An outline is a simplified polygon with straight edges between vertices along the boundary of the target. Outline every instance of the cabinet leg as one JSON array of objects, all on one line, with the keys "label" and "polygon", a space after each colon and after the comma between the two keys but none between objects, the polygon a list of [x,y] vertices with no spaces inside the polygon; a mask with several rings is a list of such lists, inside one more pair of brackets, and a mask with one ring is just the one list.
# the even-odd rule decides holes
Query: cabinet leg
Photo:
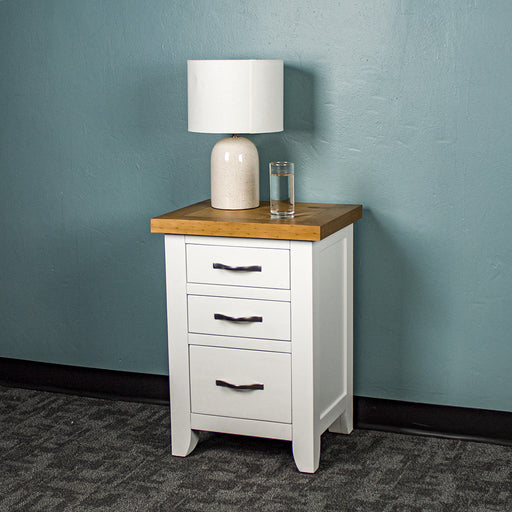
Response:
[{"label": "cabinet leg", "polygon": [[320,456],[320,436],[315,436],[311,441],[307,443],[292,442],[292,450],[295,463],[299,471],[305,473],[315,473],[319,466]]},{"label": "cabinet leg", "polygon": [[352,400],[350,400],[346,410],[338,417],[328,429],[330,432],[344,434],[350,434],[353,429],[353,407]]},{"label": "cabinet leg", "polygon": [[189,429],[182,429],[180,432],[178,428],[173,428],[171,424],[171,452],[173,456],[177,456],[184,457],[190,454],[195,448],[197,444],[198,440],[198,435],[196,431]]}]

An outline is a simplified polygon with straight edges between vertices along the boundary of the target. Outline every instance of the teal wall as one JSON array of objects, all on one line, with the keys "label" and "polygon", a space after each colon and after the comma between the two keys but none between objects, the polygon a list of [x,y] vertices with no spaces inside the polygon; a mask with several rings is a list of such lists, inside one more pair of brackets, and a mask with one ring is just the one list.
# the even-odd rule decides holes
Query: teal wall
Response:
[{"label": "teal wall", "polygon": [[161,0],[0,0],[0,356],[91,367],[166,374],[163,237],[149,234],[150,217],[209,197],[209,152],[218,136],[187,133],[186,115],[186,60],[192,58],[280,58],[285,60],[285,132],[252,137],[260,149],[262,198],[267,198],[266,161],[287,158],[296,163],[297,197],[300,201],[363,203],[365,211],[355,230],[355,393],[366,396],[512,411],[512,168],[512,35],[512,3],[508,0],[344,0],[293,1]]}]

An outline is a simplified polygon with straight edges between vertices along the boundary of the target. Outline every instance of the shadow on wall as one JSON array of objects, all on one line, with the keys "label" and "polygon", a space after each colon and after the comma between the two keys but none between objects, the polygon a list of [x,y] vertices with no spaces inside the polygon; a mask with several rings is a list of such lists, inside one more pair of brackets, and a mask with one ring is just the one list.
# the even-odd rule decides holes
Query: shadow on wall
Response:
[{"label": "shadow on wall", "polygon": [[440,342],[439,329],[446,320],[446,303],[435,283],[426,282],[422,277],[422,263],[408,237],[376,216],[372,209],[364,208],[363,218],[355,225],[354,289],[355,393],[364,396],[391,398],[404,390],[410,392],[425,385],[425,368],[433,363],[426,364],[428,358],[437,359],[437,347]]},{"label": "shadow on wall", "polygon": [[166,212],[189,203],[205,199],[210,196],[210,153],[213,146],[221,137],[216,134],[200,134],[188,132],[187,113],[187,88],[186,61],[171,64],[168,69],[162,69],[162,65],[145,65],[134,68],[112,102],[111,131],[123,148],[123,158],[127,158],[127,165],[139,180],[145,180],[153,185],[146,185],[154,205],[163,204]]},{"label": "shadow on wall", "polygon": [[354,364],[355,390],[366,389],[375,394],[384,391],[373,389],[379,386],[386,389],[402,384],[400,380],[405,362],[403,360],[405,338],[403,329],[405,310],[407,306],[406,289],[414,278],[414,272],[410,267],[402,249],[380,221],[369,208],[364,208],[363,218],[355,225],[354,292]]},{"label": "shadow on wall", "polygon": [[314,73],[304,70],[289,66],[285,66],[284,77],[285,82],[284,91],[284,123],[285,133],[304,132],[310,136],[314,136],[316,123],[315,78]]},{"label": "shadow on wall", "polygon": [[260,194],[262,199],[268,199],[269,193],[269,180],[268,163],[272,161],[297,161],[294,152],[294,147],[303,140],[314,138],[315,134],[316,118],[315,77],[312,72],[294,67],[285,65],[284,70],[284,131],[280,133],[266,134],[251,136],[258,148],[260,159]]}]

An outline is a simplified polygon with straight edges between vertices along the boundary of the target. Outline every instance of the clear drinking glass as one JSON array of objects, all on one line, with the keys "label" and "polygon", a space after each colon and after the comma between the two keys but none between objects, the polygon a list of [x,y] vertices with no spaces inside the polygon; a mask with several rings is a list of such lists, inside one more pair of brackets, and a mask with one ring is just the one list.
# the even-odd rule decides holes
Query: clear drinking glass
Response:
[{"label": "clear drinking glass", "polygon": [[294,185],[294,163],[285,161],[281,162],[270,162],[269,166],[270,178],[270,209],[271,217],[278,218],[290,218],[294,216],[295,210]]}]

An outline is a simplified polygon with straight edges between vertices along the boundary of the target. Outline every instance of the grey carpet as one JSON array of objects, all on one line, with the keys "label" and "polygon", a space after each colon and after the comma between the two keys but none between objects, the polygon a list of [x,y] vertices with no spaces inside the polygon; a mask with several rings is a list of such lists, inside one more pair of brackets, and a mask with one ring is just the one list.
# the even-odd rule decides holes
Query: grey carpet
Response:
[{"label": "grey carpet", "polygon": [[163,406],[77,397],[29,390],[0,387],[0,511],[217,511],[270,512],[359,511],[363,512],[424,511],[512,511],[512,448],[488,444],[357,430],[349,436],[323,434],[320,468],[315,475],[299,474],[295,468],[289,442],[207,433],[202,433],[200,443],[191,456],[183,459],[172,457],[169,452],[168,408]]}]

